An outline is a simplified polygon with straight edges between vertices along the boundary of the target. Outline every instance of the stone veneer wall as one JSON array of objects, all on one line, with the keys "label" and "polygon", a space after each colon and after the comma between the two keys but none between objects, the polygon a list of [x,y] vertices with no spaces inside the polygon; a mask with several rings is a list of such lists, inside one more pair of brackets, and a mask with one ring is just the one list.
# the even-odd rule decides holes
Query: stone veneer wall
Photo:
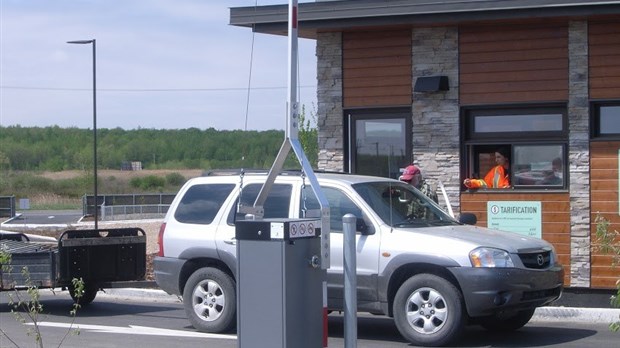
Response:
[{"label": "stone veneer wall", "polygon": [[318,33],[316,49],[317,61],[317,98],[318,102],[317,111],[317,123],[319,148],[318,165],[319,170],[334,171],[343,171],[344,166],[343,137],[343,84],[342,61],[342,33]]},{"label": "stone veneer wall", "polygon": [[[424,93],[414,93],[412,107],[413,123],[412,144],[414,160],[418,161],[424,176],[434,186],[438,186],[439,180],[443,183],[453,208],[457,214],[460,206],[460,173],[459,98],[458,51],[458,27],[438,27],[436,28],[414,28],[412,32],[412,70],[414,86],[417,77],[441,75],[448,76],[449,82],[449,90],[444,92]],[[444,200],[440,191],[437,187],[440,205],[444,206]]]},{"label": "stone veneer wall", "polygon": [[589,174],[590,170],[589,161],[589,115],[588,72],[588,29],[587,21],[569,21],[569,92],[568,113],[570,134],[569,139],[570,196],[571,230],[571,256],[570,287],[590,287],[590,193]]}]

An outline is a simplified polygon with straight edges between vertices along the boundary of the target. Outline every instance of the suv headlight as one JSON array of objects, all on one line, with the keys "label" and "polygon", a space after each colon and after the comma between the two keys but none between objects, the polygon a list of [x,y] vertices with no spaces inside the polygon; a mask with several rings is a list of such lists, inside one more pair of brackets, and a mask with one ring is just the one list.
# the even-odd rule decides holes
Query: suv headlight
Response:
[{"label": "suv headlight", "polygon": [[489,248],[485,247],[481,247],[473,250],[469,253],[469,257],[473,267],[494,267],[503,268],[514,267],[513,263],[508,252],[500,249]]}]

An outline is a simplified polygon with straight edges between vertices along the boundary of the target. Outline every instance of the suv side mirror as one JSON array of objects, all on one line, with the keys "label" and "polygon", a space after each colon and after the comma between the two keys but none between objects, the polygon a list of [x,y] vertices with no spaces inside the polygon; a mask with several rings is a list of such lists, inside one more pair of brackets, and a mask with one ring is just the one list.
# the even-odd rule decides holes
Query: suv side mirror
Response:
[{"label": "suv side mirror", "polygon": [[477,218],[475,214],[471,213],[461,213],[459,217],[459,222],[465,224],[471,225],[475,225],[477,222]]},{"label": "suv side mirror", "polygon": [[375,233],[374,227],[371,225],[366,224],[365,220],[359,218],[357,219],[356,220],[356,231],[358,231],[363,235],[374,235]]}]

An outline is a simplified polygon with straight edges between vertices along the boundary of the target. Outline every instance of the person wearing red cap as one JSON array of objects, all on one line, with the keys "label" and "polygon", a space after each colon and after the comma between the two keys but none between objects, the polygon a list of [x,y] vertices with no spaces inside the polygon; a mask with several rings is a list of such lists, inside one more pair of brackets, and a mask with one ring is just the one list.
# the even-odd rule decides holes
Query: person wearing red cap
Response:
[{"label": "person wearing red cap", "polygon": [[417,166],[412,164],[412,165],[407,166],[400,177],[399,180],[406,182],[416,187],[417,188],[419,188],[421,181],[422,176],[420,170]]},{"label": "person wearing red cap", "polygon": [[404,172],[399,178],[399,180],[406,182],[417,188],[419,190],[425,195],[434,201],[438,202],[437,194],[436,193],[431,186],[423,177],[420,169],[417,165],[411,164],[405,168]]}]

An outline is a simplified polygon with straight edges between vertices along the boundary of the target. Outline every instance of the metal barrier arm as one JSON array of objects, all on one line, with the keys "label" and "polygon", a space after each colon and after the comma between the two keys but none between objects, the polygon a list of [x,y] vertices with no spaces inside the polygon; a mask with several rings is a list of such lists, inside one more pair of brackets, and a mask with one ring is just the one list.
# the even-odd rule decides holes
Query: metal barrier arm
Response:
[{"label": "metal barrier arm", "polygon": [[276,178],[282,169],[287,156],[292,147],[308,179],[321,207],[321,268],[325,270],[330,267],[330,247],[329,240],[330,230],[329,219],[330,215],[329,204],[321,190],[314,172],[305,155],[298,138],[299,106],[297,95],[298,57],[298,31],[297,0],[293,0],[289,2],[288,25],[289,55],[288,88],[286,137],[265,181],[254,203],[251,213],[261,220],[264,215],[263,205]]}]

